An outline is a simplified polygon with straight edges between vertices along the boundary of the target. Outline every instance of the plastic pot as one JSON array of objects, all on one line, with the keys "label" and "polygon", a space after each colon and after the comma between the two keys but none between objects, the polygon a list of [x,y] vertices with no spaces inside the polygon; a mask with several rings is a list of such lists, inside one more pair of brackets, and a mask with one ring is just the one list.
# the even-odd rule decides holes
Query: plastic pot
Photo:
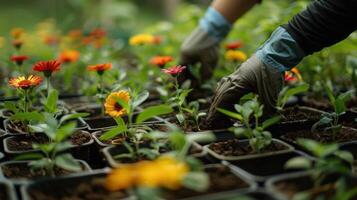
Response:
[{"label": "plastic pot", "polygon": [[[83,144],[79,145],[72,145],[72,147],[68,150],[75,158],[84,160],[90,162],[91,158],[90,152],[91,148],[91,147],[94,143],[94,141],[89,132],[80,130],[81,132],[86,134],[90,136],[90,140],[87,142]],[[10,141],[17,141],[19,142],[29,140],[31,139],[28,134],[25,135],[11,136],[4,139],[3,141],[4,151],[9,159],[13,158],[21,154],[32,152],[41,152],[38,150],[33,150],[35,149],[27,150],[10,150],[8,145]]]},{"label": "plastic pot", "polygon": [[281,154],[276,155],[264,156],[258,158],[254,158],[234,161],[224,162],[226,164],[234,170],[246,177],[260,183],[262,183],[274,176],[282,174],[286,174],[298,171],[302,171],[297,169],[287,169],[284,167],[286,162],[292,158],[300,156],[303,156],[313,160],[313,158],[307,155],[302,152],[296,151],[287,153]]},{"label": "plastic pot", "polygon": [[[206,145],[202,148],[206,151],[211,155],[217,159],[221,160],[232,161],[249,159],[263,157],[273,155],[277,155],[286,153],[294,151],[294,147],[280,140],[276,139],[272,139],[272,142],[276,144],[279,144],[287,148],[278,151],[262,153],[258,154],[252,154],[240,156],[227,156],[221,155],[215,152],[209,148],[209,145]],[[239,140],[239,145],[249,146],[249,140],[245,139],[241,140]]]},{"label": "plastic pot", "polygon": [[[4,166],[13,165],[28,165],[30,161],[28,160],[24,160],[26,161],[7,161],[0,164],[0,178],[4,179],[9,181],[16,186],[23,185],[21,184],[26,184],[35,180],[39,180],[49,178],[51,177],[41,177],[33,179],[19,178],[13,178],[7,177],[4,175],[3,168]],[[88,163],[82,160],[76,160],[79,161],[82,166],[83,170],[84,171],[92,171],[91,167],[88,164]],[[66,176],[70,176],[68,175],[63,175]],[[84,173],[83,172],[79,172],[82,173]],[[77,173],[72,173],[75,174]]]},{"label": "plastic pot", "polygon": [[14,200],[18,199],[16,197],[15,189],[12,184],[8,181],[4,180],[0,180],[0,199],[3,200]]}]

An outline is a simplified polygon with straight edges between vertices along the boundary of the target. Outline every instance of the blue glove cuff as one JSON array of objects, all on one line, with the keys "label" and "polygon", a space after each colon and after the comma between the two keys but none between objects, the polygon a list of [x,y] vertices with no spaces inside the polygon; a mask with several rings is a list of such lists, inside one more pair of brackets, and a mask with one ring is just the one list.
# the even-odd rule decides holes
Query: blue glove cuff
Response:
[{"label": "blue glove cuff", "polygon": [[205,15],[200,21],[199,26],[211,36],[215,37],[218,41],[220,41],[224,39],[231,29],[232,25],[230,22],[225,19],[226,18],[216,10],[214,8],[210,7],[205,14]]},{"label": "blue glove cuff", "polygon": [[300,48],[296,42],[284,28],[280,27],[275,30],[267,41],[257,50],[256,55],[263,63],[267,65],[277,69],[281,72],[287,71],[296,66],[305,56],[304,51]]}]

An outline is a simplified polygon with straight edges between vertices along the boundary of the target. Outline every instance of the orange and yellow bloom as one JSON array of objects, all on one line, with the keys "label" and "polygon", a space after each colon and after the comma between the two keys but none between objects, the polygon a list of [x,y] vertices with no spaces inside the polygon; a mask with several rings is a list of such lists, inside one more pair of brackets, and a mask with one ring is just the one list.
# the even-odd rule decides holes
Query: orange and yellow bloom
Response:
[{"label": "orange and yellow bloom", "polygon": [[37,86],[42,82],[42,78],[39,76],[33,75],[31,75],[27,77],[23,76],[21,76],[10,79],[9,84],[9,85],[14,87],[26,90],[24,89],[29,89]]},{"label": "orange and yellow bloom", "polygon": [[61,52],[59,56],[59,60],[64,63],[69,63],[78,61],[80,56],[80,52],[76,50],[65,50]]},{"label": "orange and yellow bloom", "polygon": [[15,28],[13,29],[12,29],[10,33],[13,38],[15,39],[19,39],[25,32],[26,31],[22,28]]},{"label": "orange and yellow bloom", "polygon": [[247,55],[243,52],[238,50],[228,50],[225,54],[225,58],[230,61],[234,61],[243,62],[247,59]]},{"label": "orange and yellow bloom", "polygon": [[130,101],[130,97],[129,92],[124,90],[119,90],[121,91],[111,93],[106,99],[104,105],[106,115],[107,114],[112,117],[120,117],[126,114],[128,112],[116,101],[119,99],[125,102],[129,102]]},{"label": "orange and yellow bloom", "polygon": [[102,75],[105,71],[110,69],[112,68],[112,64],[110,63],[102,63],[104,64],[100,64],[92,65],[87,67],[88,71],[95,71],[100,75]]},{"label": "orange and yellow bloom", "polygon": [[170,156],[163,156],[153,161],[141,161],[137,163],[126,165],[113,170],[107,177],[105,185],[108,190],[113,191],[121,190],[130,188],[143,186],[146,187],[161,187],[171,189],[179,189],[181,186],[184,179],[189,172],[189,168],[187,164],[176,159]]}]

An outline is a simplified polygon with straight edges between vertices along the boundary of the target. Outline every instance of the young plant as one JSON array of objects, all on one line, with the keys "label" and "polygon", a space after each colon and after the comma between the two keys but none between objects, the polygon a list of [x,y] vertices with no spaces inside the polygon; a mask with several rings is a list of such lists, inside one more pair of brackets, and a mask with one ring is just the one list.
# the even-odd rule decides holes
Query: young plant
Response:
[{"label": "young plant", "polygon": [[41,61],[36,63],[33,67],[33,69],[34,71],[43,72],[43,74],[46,78],[47,94],[47,96],[49,96],[51,88],[51,82],[50,80],[53,73],[60,70],[61,68],[61,64],[59,61],[55,60],[51,61]]},{"label": "young plant", "polygon": [[106,95],[104,84],[104,76],[103,78],[105,71],[106,71],[112,68],[112,64],[110,63],[103,63],[105,64],[100,64],[89,66],[88,67],[88,71],[94,71],[96,72],[98,77],[99,77],[99,83],[97,89],[97,95],[96,95],[100,102],[101,102],[102,106],[102,114],[104,117],[104,102]]},{"label": "young plant", "polygon": [[203,112],[200,111],[200,105],[199,101],[193,101],[189,103],[187,107],[186,106],[182,109],[187,113],[189,119],[192,120],[198,131],[199,129],[200,131],[200,122],[201,118],[207,115],[207,113]]},{"label": "young plant", "polygon": [[33,149],[40,151],[42,153],[26,153],[15,158],[18,160],[32,160],[29,164],[34,171],[39,170],[44,170],[47,176],[55,176],[55,166],[65,170],[77,172],[82,170],[80,163],[74,159],[72,155],[64,152],[74,146],[66,140],[74,133],[76,127],[76,123],[72,122],[65,124],[67,122],[78,117],[84,116],[84,114],[79,114],[79,113],[63,116],[59,121],[50,114],[44,113],[44,123],[29,126],[33,131],[38,132],[45,133],[49,139],[49,143],[43,144],[33,144]]},{"label": "young plant", "polygon": [[185,66],[179,66],[174,66],[167,69],[162,69],[163,72],[170,75],[174,79],[175,95],[169,100],[174,103],[172,104],[177,107],[178,111],[178,114],[177,112],[176,117],[179,123],[185,127],[187,127],[187,123],[185,119],[185,116],[183,107],[186,102],[186,98],[191,91],[191,89],[184,89],[180,88],[180,86],[178,82],[178,75],[183,72],[186,68]]},{"label": "young plant", "polygon": [[311,174],[314,182],[314,189],[299,194],[293,199],[311,199],[312,196],[316,195],[316,192],[321,192],[316,188],[320,188],[323,184],[326,188],[332,189],[336,189],[336,182],[330,183],[326,183],[324,182],[328,176],[335,175],[349,175],[351,172],[351,168],[353,160],[353,155],[349,152],[339,150],[338,144],[321,144],[313,140],[305,139],[299,139],[298,144],[303,148],[307,150],[313,154],[317,158],[316,160],[312,160],[302,156],[300,157],[296,157],[291,159],[285,164],[285,168],[294,169],[300,169],[311,170]]},{"label": "young plant", "polygon": [[[253,151],[258,153],[262,151],[266,147],[270,145],[272,141],[272,137],[270,132],[265,130],[270,126],[276,123],[280,120],[280,116],[276,116],[271,118],[267,120],[262,123],[258,120],[262,117],[263,113],[263,105],[259,104],[257,96],[255,96],[250,100],[248,100],[241,105],[236,104],[234,107],[236,112],[229,111],[224,109],[218,108],[218,111],[228,116],[238,120],[244,124],[244,127],[233,127],[232,130],[237,137],[243,136],[249,139],[249,143]],[[250,125],[250,121],[252,117],[254,120],[254,125]],[[245,98],[252,95],[247,95],[242,99],[247,99]]]},{"label": "young plant", "polygon": [[346,102],[350,100],[351,99],[353,94],[353,90],[348,91],[337,96],[338,97],[334,96],[332,89],[329,86],[325,85],[325,88],[330,102],[333,106],[334,110],[334,112],[330,113],[324,113],[321,115],[321,119],[313,125],[312,130],[313,131],[314,131],[320,126],[324,126],[328,125],[327,130],[331,130],[333,135],[333,138],[336,138],[337,132],[338,134],[342,127],[343,126],[339,124],[339,119],[346,111]]},{"label": "young plant", "polygon": [[[126,157],[130,157],[134,160],[142,156],[143,155],[147,156],[152,151],[146,151],[146,149],[141,149],[140,144],[145,138],[150,139],[147,133],[151,128],[142,124],[144,122],[148,120],[157,116],[171,113],[173,111],[171,107],[167,105],[158,105],[149,107],[141,111],[139,115],[135,119],[133,122],[134,114],[134,110],[142,103],[147,99],[149,95],[147,91],[140,94],[130,97],[129,93],[124,90],[120,90],[122,91],[112,93],[107,97],[105,105],[106,113],[113,117],[117,123],[117,126],[109,130],[99,137],[102,141],[109,140],[117,136],[122,136],[132,142],[134,146],[124,143],[130,154],[125,155]],[[127,117],[127,122],[122,118],[125,114]],[[116,139],[111,142],[116,144]]]},{"label": "young plant", "polygon": [[[203,166],[200,161],[195,158],[188,155],[188,151],[192,141],[195,140],[214,140],[213,135],[211,134],[203,134],[199,136],[196,135],[192,137],[183,133],[181,130],[169,124],[170,132],[163,132],[155,131],[151,133],[156,139],[167,139],[174,151],[165,154],[152,161],[141,161],[137,163],[126,165],[113,170],[107,177],[105,185],[110,191],[129,190],[133,192],[137,199],[161,199],[160,196],[161,189],[176,190],[181,188],[185,188],[200,192],[205,191],[209,185],[209,177],[203,170]],[[131,170],[136,171],[136,176],[129,177],[126,175],[130,174]]]},{"label": "young plant", "polygon": [[301,84],[294,87],[291,87],[287,86],[283,88],[279,94],[276,105],[276,109],[279,111],[282,111],[285,105],[289,99],[291,97],[300,93],[302,93],[308,91],[309,87],[309,84]]}]

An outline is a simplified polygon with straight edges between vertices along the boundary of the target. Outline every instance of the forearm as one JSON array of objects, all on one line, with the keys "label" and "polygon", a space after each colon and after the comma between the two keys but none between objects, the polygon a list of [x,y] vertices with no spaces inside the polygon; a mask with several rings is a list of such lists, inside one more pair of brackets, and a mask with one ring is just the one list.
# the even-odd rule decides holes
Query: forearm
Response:
[{"label": "forearm", "polygon": [[330,46],[344,39],[354,31],[357,29],[357,0],[314,0],[306,9],[295,16],[289,21],[289,23],[283,26],[289,33],[295,41],[296,41],[306,54],[311,54],[321,50],[322,48]]},{"label": "forearm", "polygon": [[212,7],[222,14],[230,23],[234,23],[236,20],[242,16],[256,4],[260,2],[260,0],[214,0],[210,7]]}]

